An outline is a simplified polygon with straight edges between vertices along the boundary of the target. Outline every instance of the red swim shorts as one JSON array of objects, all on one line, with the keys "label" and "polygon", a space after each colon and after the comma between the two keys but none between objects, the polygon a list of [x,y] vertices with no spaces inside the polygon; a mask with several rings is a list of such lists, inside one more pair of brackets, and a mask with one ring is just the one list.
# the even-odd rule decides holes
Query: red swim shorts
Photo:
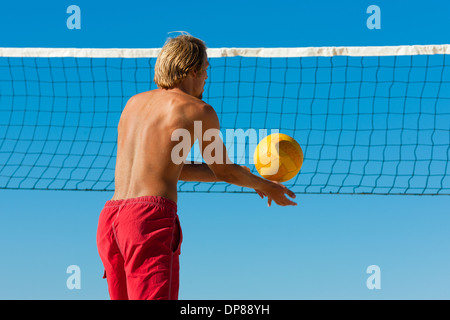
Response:
[{"label": "red swim shorts", "polygon": [[151,196],[128,199],[107,201],[100,214],[97,235],[97,243],[99,254],[105,270],[110,298],[114,300],[178,300],[179,280],[179,257],[182,234],[177,212],[177,206],[175,202],[167,198]]}]

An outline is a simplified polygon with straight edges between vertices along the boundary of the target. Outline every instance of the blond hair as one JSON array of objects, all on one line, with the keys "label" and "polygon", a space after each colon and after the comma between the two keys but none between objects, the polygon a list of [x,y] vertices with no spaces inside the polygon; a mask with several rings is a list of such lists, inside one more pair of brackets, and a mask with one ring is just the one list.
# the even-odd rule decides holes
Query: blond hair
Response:
[{"label": "blond hair", "polygon": [[159,88],[168,89],[174,88],[178,84],[182,82],[188,75],[192,71],[197,72],[201,70],[206,56],[206,46],[203,41],[192,36],[183,34],[173,38],[169,38],[159,53],[155,66],[155,71],[154,80]]}]

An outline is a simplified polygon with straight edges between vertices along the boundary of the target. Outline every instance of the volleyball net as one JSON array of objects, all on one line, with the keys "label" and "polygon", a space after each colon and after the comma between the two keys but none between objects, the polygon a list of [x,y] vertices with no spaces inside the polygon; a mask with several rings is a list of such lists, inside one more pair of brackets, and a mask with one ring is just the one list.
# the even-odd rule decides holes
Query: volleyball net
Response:
[{"label": "volleyball net", "polygon": [[[226,130],[265,130],[269,135],[272,129],[291,136],[302,146],[304,154],[303,167],[298,175],[284,184],[297,193],[450,195],[450,45],[426,45],[421,46],[369,47],[263,48],[226,48],[208,49],[210,68],[203,99],[214,107],[219,117],[224,138]],[[153,79],[153,69],[160,49],[0,48],[0,189],[82,190],[113,191],[118,120],[128,98],[140,92],[156,89]],[[179,192],[255,192],[248,189],[224,183],[180,182],[177,187]],[[235,163],[246,165],[257,175],[251,160],[255,146],[248,135],[232,144]],[[189,159],[201,161],[201,155],[193,148]]]}]

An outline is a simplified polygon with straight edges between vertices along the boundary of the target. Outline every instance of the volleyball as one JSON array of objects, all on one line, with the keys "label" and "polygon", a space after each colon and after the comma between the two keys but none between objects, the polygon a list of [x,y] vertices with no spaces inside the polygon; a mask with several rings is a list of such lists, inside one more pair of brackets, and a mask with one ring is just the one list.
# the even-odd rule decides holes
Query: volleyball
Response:
[{"label": "volleyball", "polygon": [[259,174],[266,179],[279,182],[287,181],[295,177],[299,172],[303,163],[303,152],[301,147],[297,141],[288,135],[279,133],[275,133],[267,136],[259,142],[254,153],[254,164]]}]

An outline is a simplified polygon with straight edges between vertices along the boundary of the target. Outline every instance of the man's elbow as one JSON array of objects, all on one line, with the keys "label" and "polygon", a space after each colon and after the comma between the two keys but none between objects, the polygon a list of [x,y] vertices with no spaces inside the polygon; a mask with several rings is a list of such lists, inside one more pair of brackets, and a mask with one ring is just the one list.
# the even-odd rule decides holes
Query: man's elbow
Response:
[{"label": "man's elbow", "polygon": [[234,164],[227,164],[225,165],[221,165],[221,167],[220,168],[216,168],[213,171],[217,179],[221,181],[229,183],[233,183],[235,181],[233,171],[234,167],[233,169]]},{"label": "man's elbow", "polygon": [[227,183],[231,182],[229,180],[229,175],[226,174],[222,172],[216,172],[214,173],[218,181],[227,182]]}]

